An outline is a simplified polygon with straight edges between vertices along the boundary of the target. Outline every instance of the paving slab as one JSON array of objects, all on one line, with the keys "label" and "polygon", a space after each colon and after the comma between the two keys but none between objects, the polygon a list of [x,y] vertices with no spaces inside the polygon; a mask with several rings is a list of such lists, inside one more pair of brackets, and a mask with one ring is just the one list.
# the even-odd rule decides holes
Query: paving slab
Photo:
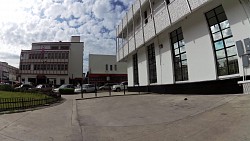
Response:
[{"label": "paving slab", "polygon": [[[83,139],[87,141],[168,141],[215,141],[235,141],[250,140],[250,95],[137,95],[135,96],[112,97],[82,100],[78,100],[77,103],[78,118],[83,132],[82,133]],[[185,97],[189,100],[184,100]]]},{"label": "paving slab", "polygon": [[[55,106],[37,110],[11,114],[0,115],[0,141],[91,141],[202,141],[250,141],[250,95],[163,95],[155,94],[135,95],[134,94],[123,96],[121,92],[116,94],[117,96],[77,100],[74,99],[80,99],[81,95],[68,95],[62,96],[67,100],[63,103]],[[83,96],[90,96],[94,94],[90,93]],[[105,92],[101,94],[104,96],[109,94]],[[184,100],[186,98],[189,100]]]},{"label": "paving slab", "polygon": [[80,96],[72,95],[63,96],[67,100],[61,104],[54,106],[45,108],[38,110],[30,111],[19,113],[8,114],[0,115],[0,140],[9,141],[15,140],[16,141],[51,141],[49,140],[58,141],[78,141],[82,140],[81,133],[77,119],[76,104],[75,98]]}]

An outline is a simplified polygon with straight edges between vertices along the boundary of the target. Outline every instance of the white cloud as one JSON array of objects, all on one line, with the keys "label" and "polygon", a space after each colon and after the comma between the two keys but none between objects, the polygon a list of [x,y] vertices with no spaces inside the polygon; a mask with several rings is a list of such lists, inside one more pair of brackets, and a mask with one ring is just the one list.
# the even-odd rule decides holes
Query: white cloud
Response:
[{"label": "white cloud", "polygon": [[[115,54],[115,40],[112,39],[115,37],[115,27],[121,19],[127,8],[134,0],[42,0],[1,0],[0,3],[0,56],[0,61],[5,61],[12,65],[18,67],[19,61],[18,55],[19,56],[22,49],[30,49],[32,42],[55,41],[69,41],[72,34],[73,35],[80,35],[85,47],[84,52],[84,72],[86,72],[88,68],[88,53],[97,54]],[[125,5],[120,5],[122,3]]]}]

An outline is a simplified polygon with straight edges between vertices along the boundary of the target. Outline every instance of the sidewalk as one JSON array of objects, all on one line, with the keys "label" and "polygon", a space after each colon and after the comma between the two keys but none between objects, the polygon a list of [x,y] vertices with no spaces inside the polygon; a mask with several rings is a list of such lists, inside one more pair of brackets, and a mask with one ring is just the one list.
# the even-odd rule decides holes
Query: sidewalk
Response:
[{"label": "sidewalk", "polygon": [[[3,141],[90,141],[202,141],[246,141],[250,140],[250,95],[167,95],[149,94],[133,95],[134,93],[130,93],[132,95],[95,98],[76,100],[81,98],[81,94],[75,95],[62,95],[67,100],[63,103],[55,106],[33,111],[19,113],[0,115],[0,140]],[[94,94],[84,94],[85,98]],[[100,96],[110,95],[107,93],[103,93]],[[115,95],[124,95],[121,92]],[[186,98],[189,100],[184,100]]]},{"label": "sidewalk", "polygon": [[[179,95],[137,95],[133,96],[99,98],[86,100],[77,100],[77,106],[80,123],[83,133],[84,140],[89,141],[202,141],[237,141],[250,140],[250,95]],[[184,98],[189,98],[185,102]]]},{"label": "sidewalk", "polygon": [[[103,97],[107,97],[111,96],[112,97],[117,96],[121,96],[128,95],[126,96],[133,95],[141,95],[148,94],[148,92],[139,92],[141,93],[137,92],[131,92],[125,91],[125,95],[124,92],[124,91],[117,92],[113,91],[99,91],[96,93],[83,93],[83,98],[86,99],[94,98],[99,97],[97,98]],[[77,98],[80,99],[81,99],[81,97]]]},{"label": "sidewalk", "polygon": [[19,113],[0,115],[0,140],[3,141],[51,141],[49,140],[58,141],[82,141],[81,132],[77,120],[76,103],[75,98],[80,96],[78,95],[67,95],[62,97],[66,98],[66,100],[64,103],[57,105],[53,107],[49,107],[42,109],[38,110]]}]

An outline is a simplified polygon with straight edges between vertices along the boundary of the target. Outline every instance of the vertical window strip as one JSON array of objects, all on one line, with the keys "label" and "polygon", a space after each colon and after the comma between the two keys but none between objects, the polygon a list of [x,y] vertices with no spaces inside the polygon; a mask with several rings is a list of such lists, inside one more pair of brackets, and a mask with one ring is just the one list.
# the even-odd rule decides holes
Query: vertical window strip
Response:
[{"label": "vertical window strip", "polygon": [[213,44],[215,55],[217,66],[217,70],[218,76],[228,75],[232,74],[236,74],[239,73],[238,63],[238,59],[236,49],[233,38],[229,23],[224,10],[222,6],[221,5],[211,10],[206,13],[205,14],[208,24]]},{"label": "vertical window strip", "polygon": [[184,39],[181,27],[177,29],[170,33],[171,42],[173,55],[174,68],[175,76],[175,80],[178,81],[183,81],[188,80],[188,68],[187,64],[186,51]]},{"label": "vertical window strip", "polygon": [[133,74],[134,78],[134,85],[138,85],[139,83],[138,69],[138,61],[137,54],[133,55],[133,72],[134,76]]},{"label": "vertical window strip", "polygon": [[155,50],[154,43],[152,44],[147,47],[148,51],[148,58],[149,74],[149,82],[152,83],[156,83],[157,81],[156,65],[155,54]]},{"label": "vertical window strip", "polygon": [[106,64],[106,71],[108,71],[108,64]]}]

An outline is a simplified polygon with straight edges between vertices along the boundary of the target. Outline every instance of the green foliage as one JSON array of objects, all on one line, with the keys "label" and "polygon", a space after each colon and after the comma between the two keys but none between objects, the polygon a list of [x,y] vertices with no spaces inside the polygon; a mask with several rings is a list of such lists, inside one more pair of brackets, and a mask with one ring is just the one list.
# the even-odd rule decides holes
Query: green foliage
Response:
[{"label": "green foliage", "polygon": [[11,111],[23,109],[34,108],[32,107],[42,106],[46,104],[50,104],[60,100],[60,99],[52,97],[47,95],[35,93],[30,93],[24,92],[26,93],[20,92],[16,92],[0,91],[0,112],[3,111]]},{"label": "green foliage", "polygon": [[74,89],[72,88],[62,88],[64,89],[59,89],[59,93],[62,94],[73,94],[74,93]]},{"label": "green foliage", "polygon": [[14,98],[12,97],[17,98],[29,98],[40,99],[45,97],[49,97],[49,96],[42,94],[26,93],[28,92],[23,93],[25,92],[12,92],[4,91],[0,91],[0,99],[3,98]]},{"label": "green foliage", "polygon": [[11,85],[3,84],[5,85],[0,85],[0,91],[13,91],[14,89]]}]

